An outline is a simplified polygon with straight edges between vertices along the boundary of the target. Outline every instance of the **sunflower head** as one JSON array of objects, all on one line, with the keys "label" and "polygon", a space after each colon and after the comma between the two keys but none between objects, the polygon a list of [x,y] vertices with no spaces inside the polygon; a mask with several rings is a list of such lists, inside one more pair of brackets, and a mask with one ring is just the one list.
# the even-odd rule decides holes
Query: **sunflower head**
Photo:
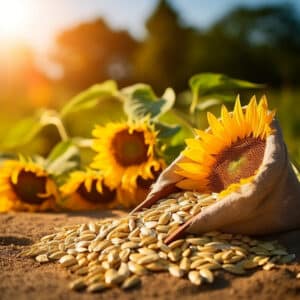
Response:
[{"label": "sunflower head", "polygon": [[105,184],[104,180],[103,175],[96,171],[90,170],[84,171],[76,171],[71,174],[69,179],[60,189],[64,198],[65,198],[61,205],[65,208],[72,210],[89,210],[98,209],[113,208],[117,206],[116,195],[116,189],[111,188]]},{"label": "sunflower head", "polygon": [[196,138],[187,140],[187,149],[182,153],[188,162],[178,163],[179,168],[178,173],[185,178],[176,185],[183,189],[189,189],[207,193],[220,193],[224,195],[236,188],[241,184],[250,181],[256,175],[263,160],[266,144],[267,137],[273,133],[271,123],[274,117],[275,113],[268,110],[268,104],[265,96],[263,96],[258,105],[254,96],[248,105],[244,110],[241,106],[239,98],[237,97],[233,113],[229,113],[224,105],[222,106],[220,119],[218,119],[212,114],[208,112],[208,117],[209,127],[208,131],[196,130]]},{"label": "sunflower head", "polygon": [[102,170],[107,182],[111,186],[116,187],[120,186],[127,190],[134,190],[137,186],[138,177],[144,180],[150,180],[154,178],[153,172],[160,170],[162,166],[161,160],[155,158],[154,148],[157,140],[157,133],[148,122],[142,121],[141,122],[109,123],[105,126],[97,126],[93,132],[94,138],[93,148],[97,153],[90,167]]},{"label": "sunflower head", "polygon": [[130,189],[122,188],[121,185],[118,189],[118,201],[121,205],[122,207],[127,208],[133,208],[135,207],[145,199],[150,190],[151,185],[153,184],[159,175],[164,166],[165,166],[163,162],[162,161],[161,168],[157,170],[152,170],[152,178],[148,179],[144,179],[143,177],[139,176],[137,177],[136,184],[136,188],[134,189]]},{"label": "sunflower head", "polygon": [[57,197],[57,190],[54,182],[46,171],[42,167],[31,161],[7,160],[9,161],[4,162],[0,170],[0,211],[8,211],[12,210],[19,211],[39,211],[52,210],[55,208],[55,204]]}]

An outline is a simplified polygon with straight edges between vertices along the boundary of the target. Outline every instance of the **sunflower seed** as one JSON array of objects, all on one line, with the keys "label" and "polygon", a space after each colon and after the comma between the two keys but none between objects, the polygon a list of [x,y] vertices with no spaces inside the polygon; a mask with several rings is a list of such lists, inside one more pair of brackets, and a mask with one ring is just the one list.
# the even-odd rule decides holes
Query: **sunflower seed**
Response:
[{"label": "sunflower seed", "polygon": [[119,274],[115,269],[108,269],[105,273],[105,283],[110,284],[118,284],[122,282],[125,278],[123,274]]},{"label": "sunflower seed", "polygon": [[121,287],[123,288],[121,289],[129,289],[135,287],[141,283],[141,282],[140,278],[136,275],[132,275],[132,276],[126,279],[123,283]]},{"label": "sunflower seed", "polygon": [[35,257],[37,258],[35,258],[37,262],[42,263],[50,262],[49,261],[47,254],[42,254],[37,256]]},{"label": "sunflower seed", "polygon": [[83,279],[79,278],[80,279],[77,279],[71,282],[69,286],[71,290],[72,289],[78,291],[79,291],[85,288],[86,287],[86,283],[85,282]]},{"label": "sunflower seed", "polygon": [[130,249],[134,249],[139,247],[139,244],[135,242],[129,241],[131,242],[126,242],[121,245],[121,249],[123,250],[128,248]]},{"label": "sunflower seed", "polygon": [[221,267],[225,270],[233,274],[240,275],[246,274],[245,273],[245,271],[242,266],[239,266],[231,264],[225,264]]},{"label": "sunflower seed", "polygon": [[161,225],[166,225],[169,221],[171,218],[171,214],[170,212],[166,212],[162,214],[159,219],[158,224]]},{"label": "sunflower seed", "polygon": [[139,259],[138,258],[137,264],[143,265],[146,264],[159,260],[159,255],[155,253],[156,254],[152,254],[143,256]]},{"label": "sunflower seed", "polygon": [[55,260],[59,259],[66,254],[64,253],[66,252],[60,251],[56,251],[58,252],[55,252],[49,255],[49,259]]},{"label": "sunflower seed", "polygon": [[128,267],[131,272],[136,274],[137,275],[144,275],[148,273],[146,269],[143,266],[139,265],[136,263],[132,261],[131,261],[129,262],[128,263]]},{"label": "sunflower seed", "polygon": [[109,286],[103,282],[97,282],[99,283],[95,283],[88,286],[87,291],[90,292],[99,292],[104,290],[108,288]]},{"label": "sunflower seed", "polygon": [[204,278],[207,282],[212,283],[214,281],[214,277],[212,272],[210,270],[203,268],[205,269],[201,269],[199,272],[202,278]]},{"label": "sunflower seed", "polygon": [[267,263],[263,266],[263,270],[269,271],[270,270],[274,268],[275,266],[275,264],[273,263],[267,262],[269,263]]},{"label": "sunflower seed", "polygon": [[170,274],[175,277],[182,277],[184,275],[184,271],[180,269],[177,265],[173,264],[171,264],[168,269]]},{"label": "sunflower seed", "polygon": [[188,274],[188,278],[191,282],[192,283],[199,286],[200,284],[201,286],[202,280],[202,279],[198,271],[190,271]]},{"label": "sunflower seed", "polygon": [[70,255],[66,255],[62,257],[59,260],[59,262],[62,266],[67,267],[71,266],[77,263],[77,261],[74,256]]}]

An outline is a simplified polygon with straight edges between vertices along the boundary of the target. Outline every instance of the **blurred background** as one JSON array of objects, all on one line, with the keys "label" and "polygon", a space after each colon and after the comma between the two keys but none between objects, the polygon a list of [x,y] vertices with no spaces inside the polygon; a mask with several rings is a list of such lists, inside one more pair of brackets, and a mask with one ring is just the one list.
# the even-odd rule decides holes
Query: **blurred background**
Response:
[{"label": "blurred background", "polygon": [[[178,103],[189,95],[188,79],[194,74],[204,72],[215,72],[224,73],[230,76],[268,85],[265,90],[272,107],[277,107],[279,117],[290,152],[295,160],[300,164],[300,1],[252,0],[211,0],[207,1],[187,0],[112,0],[108,1],[102,0],[0,0],[0,151],[22,151],[26,153],[36,152],[45,156],[59,139],[56,129],[48,128],[39,134],[39,138],[21,149],[6,149],[4,146],[7,133],[17,120],[30,115],[42,107],[57,109],[77,93],[93,84],[109,79],[114,79],[122,87],[138,82],[149,83],[159,95],[168,86],[173,87],[178,95]],[[67,129],[73,135],[89,136],[94,123],[104,123],[107,119],[116,120],[123,117],[121,109],[108,107],[102,105],[98,110],[75,114],[65,120]],[[244,98],[245,103],[250,99]]]}]

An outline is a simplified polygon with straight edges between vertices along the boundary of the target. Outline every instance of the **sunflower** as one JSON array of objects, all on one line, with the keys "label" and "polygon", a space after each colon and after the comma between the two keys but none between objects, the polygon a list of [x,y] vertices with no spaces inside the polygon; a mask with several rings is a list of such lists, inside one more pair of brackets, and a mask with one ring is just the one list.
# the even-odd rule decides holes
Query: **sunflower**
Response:
[{"label": "sunflower", "polygon": [[49,174],[39,165],[31,161],[19,160],[7,160],[2,165],[0,169],[0,212],[11,211],[39,211],[54,210],[56,201],[58,195],[55,183],[49,176]]},{"label": "sunflower", "polygon": [[159,175],[161,171],[164,166],[164,164],[162,164],[160,169],[156,171],[153,171],[153,178],[149,179],[144,179],[140,176],[137,177],[136,184],[136,188],[134,189],[130,189],[122,188],[121,185],[118,189],[118,202],[125,208],[133,208],[135,207],[145,199],[150,190],[150,187],[155,181]]},{"label": "sunflower", "polygon": [[91,170],[89,169],[85,171],[75,171],[71,173],[69,178],[67,182],[60,188],[64,200],[61,205],[65,208],[72,210],[89,210],[98,209],[113,208],[117,206],[116,196],[117,194],[116,189],[112,189],[105,184],[103,175],[97,171]]},{"label": "sunflower", "polygon": [[208,112],[208,122],[210,127],[208,131],[195,130],[196,134],[196,139],[189,139],[186,141],[188,148],[182,153],[187,161],[178,163],[179,170],[176,172],[185,178],[176,184],[181,189],[195,190],[206,193],[222,193],[219,195],[225,195],[230,192],[237,189],[240,185],[250,181],[256,175],[263,160],[266,144],[266,138],[274,132],[271,125],[275,112],[268,110],[268,105],[266,97],[264,95],[257,106],[256,97],[252,97],[248,105],[244,110],[241,106],[239,97],[237,97],[233,112],[230,114],[224,105],[221,109],[221,117],[219,120],[212,114]]},{"label": "sunflower", "polygon": [[154,148],[157,141],[157,133],[151,125],[144,121],[132,123],[108,123],[105,127],[97,126],[93,132],[95,139],[93,144],[93,148],[97,153],[91,165],[93,168],[102,170],[107,181],[114,187],[121,186],[122,189],[134,191],[137,187],[138,178],[145,180],[150,180],[154,179],[154,174],[160,170],[165,163],[161,160],[156,158]]}]

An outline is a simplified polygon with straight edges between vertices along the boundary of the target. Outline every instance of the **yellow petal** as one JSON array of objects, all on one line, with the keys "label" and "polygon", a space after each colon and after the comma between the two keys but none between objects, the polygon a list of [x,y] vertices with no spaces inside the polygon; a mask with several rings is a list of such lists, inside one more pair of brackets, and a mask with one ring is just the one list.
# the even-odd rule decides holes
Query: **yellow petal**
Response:
[{"label": "yellow petal", "polygon": [[88,176],[85,178],[84,184],[85,188],[88,192],[91,192],[92,185],[93,179],[92,177]]},{"label": "yellow petal", "polygon": [[210,127],[213,134],[220,137],[223,133],[224,132],[224,128],[217,118],[211,113],[209,112],[208,111],[207,116],[208,122]]},{"label": "yellow petal", "polygon": [[239,96],[237,96],[233,113],[235,122],[236,122],[236,128],[238,137],[242,138],[241,139],[245,137],[246,134],[245,129],[245,120],[241,105]]},{"label": "yellow petal", "polygon": [[180,180],[177,184],[176,182],[176,186],[182,189],[186,190],[190,190],[205,191],[206,189],[207,188],[199,183],[201,182],[194,180],[189,179],[185,179],[181,181]]}]

